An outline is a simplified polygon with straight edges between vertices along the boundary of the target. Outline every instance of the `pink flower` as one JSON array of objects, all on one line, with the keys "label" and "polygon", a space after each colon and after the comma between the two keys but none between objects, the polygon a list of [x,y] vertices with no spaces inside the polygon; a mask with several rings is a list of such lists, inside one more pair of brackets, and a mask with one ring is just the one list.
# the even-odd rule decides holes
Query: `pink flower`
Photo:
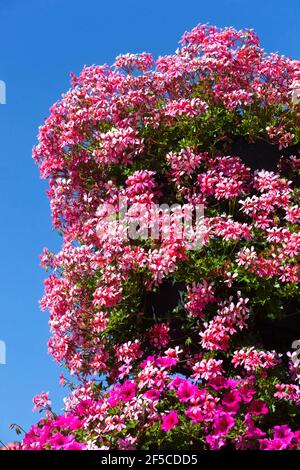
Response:
[{"label": "pink flower", "polygon": [[180,354],[184,351],[177,346],[174,348],[170,348],[165,351],[165,355],[168,357],[176,359],[178,359]]},{"label": "pink flower", "polygon": [[135,450],[135,444],[137,440],[137,438],[136,437],[128,436],[124,438],[120,438],[118,441],[118,448],[122,450]]},{"label": "pink flower", "polygon": [[170,390],[174,390],[178,389],[179,385],[183,383],[185,380],[184,378],[178,375],[177,375],[169,382],[168,387]]},{"label": "pink flower", "polygon": [[171,168],[172,178],[175,182],[181,182],[179,181],[187,176],[191,176],[193,172],[197,169],[200,164],[201,160],[205,158],[205,154],[197,154],[190,148],[188,147],[183,149],[178,153],[171,152],[166,155],[166,159]]},{"label": "pink flower", "polygon": [[205,416],[205,413],[201,407],[196,405],[197,406],[191,406],[186,410],[185,414],[190,418],[193,423],[198,423],[204,420]]},{"label": "pink flower", "polygon": [[215,301],[214,293],[213,284],[209,284],[204,279],[203,283],[194,284],[188,287],[187,292],[187,297],[188,301],[185,305],[185,307],[188,311],[193,317],[203,317],[203,311],[206,305],[207,304]]},{"label": "pink flower", "polygon": [[79,420],[77,416],[70,414],[68,415],[60,416],[52,423],[55,427],[73,430],[81,429],[82,425],[81,421]]},{"label": "pink flower", "polygon": [[279,439],[287,444],[290,444],[294,436],[294,434],[291,430],[291,428],[287,425],[282,425],[280,426],[274,426],[274,439]]},{"label": "pink flower", "polygon": [[246,436],[252,438],[260,438],[265,436],[267,434],[266,433],[257,427],[256,427],[254,422],[253,419],[249,413],[247,413],[245,417],[245,423],[247,426],[247,431],[245,435]]},{"label": "pink flower", "polygon": [[156,361],[156,364],[158,367],[169,368],[176,365],[177,363],[177,358],[171,357],[158,357]]},{"label": "pink flower", "polygon": [[230,414],[225,412],[222,412],[218,414],[214,420],[214,422],[213,427],[216,433],[217,434],[222,435],[226,435],[235,424],[235,420],[233,418]]},{"label": "pink flower", "polygon": [[243,402],[248,403],[251,401],[256,392],[254,388],[249,385],[251,384],[246,383],[239,387],[238,390],[241,398]]},{"label": "pink flower", "polygon": [[298,448],[300,444],[300,430],[298,430],[294,432],[293,442],[293,444],[294,442],[297,447]]},{"label": "pink flower", "polygon": [[50,445],[53,450],[83,450],[86,446],[76,441],[75,440],[73,435],[63,435],[59,432],[57,432],[49,441]]},{"label": "pink flower", "polygon": [[149,53],[144,52],[137,54],[132,54],[128,53],[126,54],[122,54],[116,57],[115,63],[115,67],[120,68],[125,70],[129,73],[132,73],[135,68],[140,71],[145,72],[150,69],[151,69],[154,64],[153,56]]},{"label": "pink flower", "polygon": [[156,389],[150,389],[145,392],[144,395],[147,399],[154,401],[159,399],[160,395],[160,391]]},{"label": "pink flower", "polygon": [[177,395],[180,402],[185,402],[190,401],[193,397],[197,395],[198,391],[198,388],[188,380],[183,380],[179,385],[177,392]]},{"label": "pink flower", "polygon": [[287,448],[287,443],[280,439],[261,439],[259,442],[260,446],[260,450],[283,450]]},{"label": "pink flower", "polygon": [[215,390],[219,390],[225,387],[226,383],[226,378],[223,376],[219,375],[209,380],[209,386],[213,388]]},{"label": "pink flower", "polygon": [[218,450],[226,444],[226,440],[220,435],[219,434],[215,435],[209,435],[206,437],[206,441],[209,445],[211,450]]},{"label": "pink flower", "polygon": [[119,401],[120,397],[118,388],[116,388],[112,387],[109,392],[109,396],[108,397],[107,402],[110,407],[112,407],[116,406]]},{"label": "pink flower", "polygon": [[232,391],[227,392],[223,398],[222,401],[222,403],[227,410],[229,411],[236,412],[238,409],[240,405],[241,399],[239,392],[235,390],[230,390]]},{"label": "pink flower", "polygon": [[269,410],[265,402],[261,400],[256,400],[252,401],[248,409],[249,414],[260,415],[268,414]]},{"label": "pink flower", "polygon": [[145,170],[143,171],[137,171],[132,175],[127,178],[126,183],[127,187],[126,191],[126,195],[130,197],[130,202],[134,203],[135,202],[139,202],[140,200],[139,196],[146,193],[151,194],[155,188],[155,184],[154,177],[155,173],[152,171]]},{"label": "pink flower", "polygon": [[136,385],[134,381],[132,380],[127,380],[119,389],[119,398],[123,401],[125,402],[130,401],[135,397],[136,393]]},{"label": "pink flower", "polygon": [[175,426],[177,425],[179,421],[177,412],[174,410],[164,416],[162,424],[162,429],[166,432],[170,430]]},{"label": "pink flower", "polygon": [[60,375],[59,382],[61,386],[65,386],[67,381],[62,372]]},{"label": "pink flower", "polygon": [[158,323],[154,325],[153,326],[149,332],[150,340],[151,344],[159,348],[164,347],[169,343],[170,337],[169,333],[170,329],[169,325],[165,323]]},{"label": "pink flower", "polygon": [[249,309],[247,306],[249,299],[242,297],[240,292],[238,290],[238,299],[237,304],[233,303],[233,299],[231,296],[228,301],[221,304],[217,312],[217,315],[208,323],[204,323],[205,330],[200,332],[202,347],[209,350],[220,350],[227,351],[229,347],[229,342],[231,335],[235,333],[239,330],[243,330],[247,325],[246,321],[249,316]]},{"label": "pink flower", "polygon": [[165,114],[168,116],[180,116],[185,115],[191,117],[193,117],[203,113],[207,109],[208,105],[203,101],[198,98],[192,98],[191,100],[187,99],[183,99],[170,101],[165,108]]},{"label": "pink flower", "polygon": [[193,371],[195,372],[191,377],[196,381],[197,381],[201,378],[205,380],[208,380],[213,379],[218,376],[221,375],[222,371],[222,365],[223,361],[221,360],[211,359],[205,360],[207,359],[203,359],[202,361],[196,363],[193,367]]},{"label": "pink flower", "polygon": [[86,445],[82,443],[80,443],[74,440],[71,441],[64,445],[64,450],[74,451],[75,450],[84,450],[86,449]]},{"label": "pink flower", "polygon": [[242,366],[248,371],[255,371],[258,367],[265,369],[275,367],[280,361],[280,356],[274,351],[259,351],[254,349],[254,346],[249,348],[244,348],[238,351],[234,351],[232,362],[235,367]]},{"label": "pink flower", "polygon": [[49,398],[49,392],[43,392],[39,394],[34,396],[33,399],[34,406],[33,411],[35,411],[39,409],[46,409],[50,407],[51,406],[51,402]]},{"label": "pink flower", "polygon": [[[120,289],[114,286],[108,287],[100,287],[94,291],[94,305],[101,308],[106,307],[111,307],[113,306],[122,299],[120,293]],[[100,324],[99,331],[103,331],[105,329],[107,322],[106,316],[102,313],[97,320]]]}]

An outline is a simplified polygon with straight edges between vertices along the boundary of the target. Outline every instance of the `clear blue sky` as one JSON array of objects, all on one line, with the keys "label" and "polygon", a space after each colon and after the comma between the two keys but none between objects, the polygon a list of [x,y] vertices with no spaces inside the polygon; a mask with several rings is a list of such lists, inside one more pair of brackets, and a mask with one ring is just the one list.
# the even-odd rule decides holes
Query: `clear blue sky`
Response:
[{"label": "clear blue sky", "polygon": [[63,390],[58,385],[59,369],[47,354],[48,326],[47,314],[40,311],[37,300],[42,296],[44,272],[39,266],[39,254],[45,246],[57,251],[61,239],[51,231],[50,211],[45,193],[46,183],[39,179],[38,171],[31,158],[31,149],[36,141],[37,129],[47,115],[49,108],[69,86],[69,72],[78,73],[84,65],[111,63],[118,53],[150,51],[156,56],[174,52],[181,34],[201,22],[209,22],[218,26],[250,27],[256,30],[265,49],[299,58],[299,30],[300,0],[254,0],[250,1],[234,0],[148,0],[111,0],[0,0],[0,79],[5,81],[7,86],[7,104],[0,107],[0,185],[1,227],[0,236],[1,258],[0,285],[0,338],[7,344],[7,365],[0,365],[0,439],[7,442],[16,436],[7,426],[15,421],[26,429],[38,417],[32,414],[32,395],[43,390],[50,392],[58,410],[62,405]]}]

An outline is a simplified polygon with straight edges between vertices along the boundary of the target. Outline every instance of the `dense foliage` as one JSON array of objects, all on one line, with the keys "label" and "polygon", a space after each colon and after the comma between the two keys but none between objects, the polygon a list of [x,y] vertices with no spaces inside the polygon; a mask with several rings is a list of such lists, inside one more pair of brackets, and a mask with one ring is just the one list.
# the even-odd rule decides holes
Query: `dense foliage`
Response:
[{"label": "dense foliage", "polygon": [[[72,385],[63,414],[58,416],[53,412],[47,393],[34,397],[35,407],[46,411],[45,417],[25,435],[21,449],[218,449],[224,446],[240,449],[300,449],[300,372],[289,351],[298,331],[292,327],[292,336],[285,333],[284,325],[293,323],[299,326],[299,219],[299,116],[300,62],[274,54],[265,54],[253,30],[220,29],[206,25],[200,25],[183,36],[180,47],[175,54],[154,59],[147,53],[118,56],[114,65],[85,67],[78,77],[72,76],[72,87],[53,107],[39,133],[39,142],[33,152],[43,178],[49,178],[53,225],[63,236],[62,250],[56,255],[45,249],[41,264],[52,272],[45,283],[45,294],[40,306],[49,310],[51,334],[49,350],[55,360],[76,378],[74,386],[62,375],[61,382]],[[178,237],[176,231],[182,215],[155,210],[155,204],[175,204],[187,209],[204,205],[204,218],[187,237]],[[168,236],[151,237],[154,225],[162,226],[168,215],[171,221]],[[131,207],[117,223],[112,216],[119,213],[119,200],[126,197]],[[127,237],[130,224],[135,224],[139,237]],[[136,210],[138,202],[144,213]]]}]

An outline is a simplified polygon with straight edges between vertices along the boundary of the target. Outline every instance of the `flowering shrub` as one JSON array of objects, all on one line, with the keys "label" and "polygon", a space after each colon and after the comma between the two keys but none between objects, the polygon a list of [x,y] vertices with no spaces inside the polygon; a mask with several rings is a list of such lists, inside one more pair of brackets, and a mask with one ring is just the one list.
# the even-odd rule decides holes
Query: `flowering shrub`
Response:
[{"label": "flowering shrub", "polygon": [[[66,367],[80,385],[72,386],[61,417],[53,413],[47,393],[34,398],[35,407],[45,411],[45,417],[25,435],[20,447],[24,449],[219,449],[226,446],[237,449],[300,449],[300,402],[299,373],[286,353],[294,338],[286,338],[288,345],[276,342],[273,333],[276,325],[299,314],[298,294],[300,241],[299,232],[299,100],[295,99],[295,83],[300,80],[300,62],[263,51],[254,32],[200,25],[184,35],[175,55],[159,57],[155,62],[150,54],[128,54],[118,57],[114,65],[85,67],[78,77],[72,76],[72,87],[51,109],[50,115],[39,131],[39,142],[33,152],[43,178],[48,178],[53,224],[63,236],[62,250],[56,255],[45,249],[41,259],[44,267],[51,270],[40,306],[50,312],[49,352],[60,365]],[[201,226],[201,245],[192,248],[189,239],[174,236],[180,215],[173,215],[168,237],[151,237],[147,231],[154,221],[149,216],[155,203],[187,206],[204,205],[204,215]],[[123,197],[132,204],[143,203],[143,218],[132,209],[114,227],[113,237],[106,219],[119,213],[118,201]],[[139,230],[146,235],[132,239],[125,236],[128,220],[139,221]],[[154,216],[155,223],[162,224],[166,213]],[[255,148],[255,160],[250,160],[246,150]]]}]

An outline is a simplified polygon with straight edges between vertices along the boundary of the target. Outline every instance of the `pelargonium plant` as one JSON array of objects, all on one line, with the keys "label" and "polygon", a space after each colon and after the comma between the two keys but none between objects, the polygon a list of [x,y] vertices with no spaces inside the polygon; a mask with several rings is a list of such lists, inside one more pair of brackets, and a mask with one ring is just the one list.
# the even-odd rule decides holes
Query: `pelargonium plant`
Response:
[{"label": "pelargonium plant", "polygon": [[[300,449],[300,371],[298,358],[291,344],[300,337],[299,284],[300,277],[299,256],[300,247],[299,222],[300,61],[264,52],[254,31],[199,25],[190,32],[185,33],[175,54],[154,59],[150,53],[120,55],[113,65],[85,67],[78,77],[72,75],[71,89],[50,109],[50,115],[39,131],[39,141],[33,152],[43,178],[48,178],[53,225],[62,235],[62,249],[57,255],[46,249],[41,258],[43,266],[50,270],[41,307],[50,311],[49,353],[67,372],[60,381],[71,386],[62,415],[54,414],[47,392],[34,398],[35,407],[46,414],[23,438],[21,449],[236,449]],[[182,226],[183,214],[190,214],[189,223]],[[195,218],[195,211],[200,208],[202,216]]]}]

